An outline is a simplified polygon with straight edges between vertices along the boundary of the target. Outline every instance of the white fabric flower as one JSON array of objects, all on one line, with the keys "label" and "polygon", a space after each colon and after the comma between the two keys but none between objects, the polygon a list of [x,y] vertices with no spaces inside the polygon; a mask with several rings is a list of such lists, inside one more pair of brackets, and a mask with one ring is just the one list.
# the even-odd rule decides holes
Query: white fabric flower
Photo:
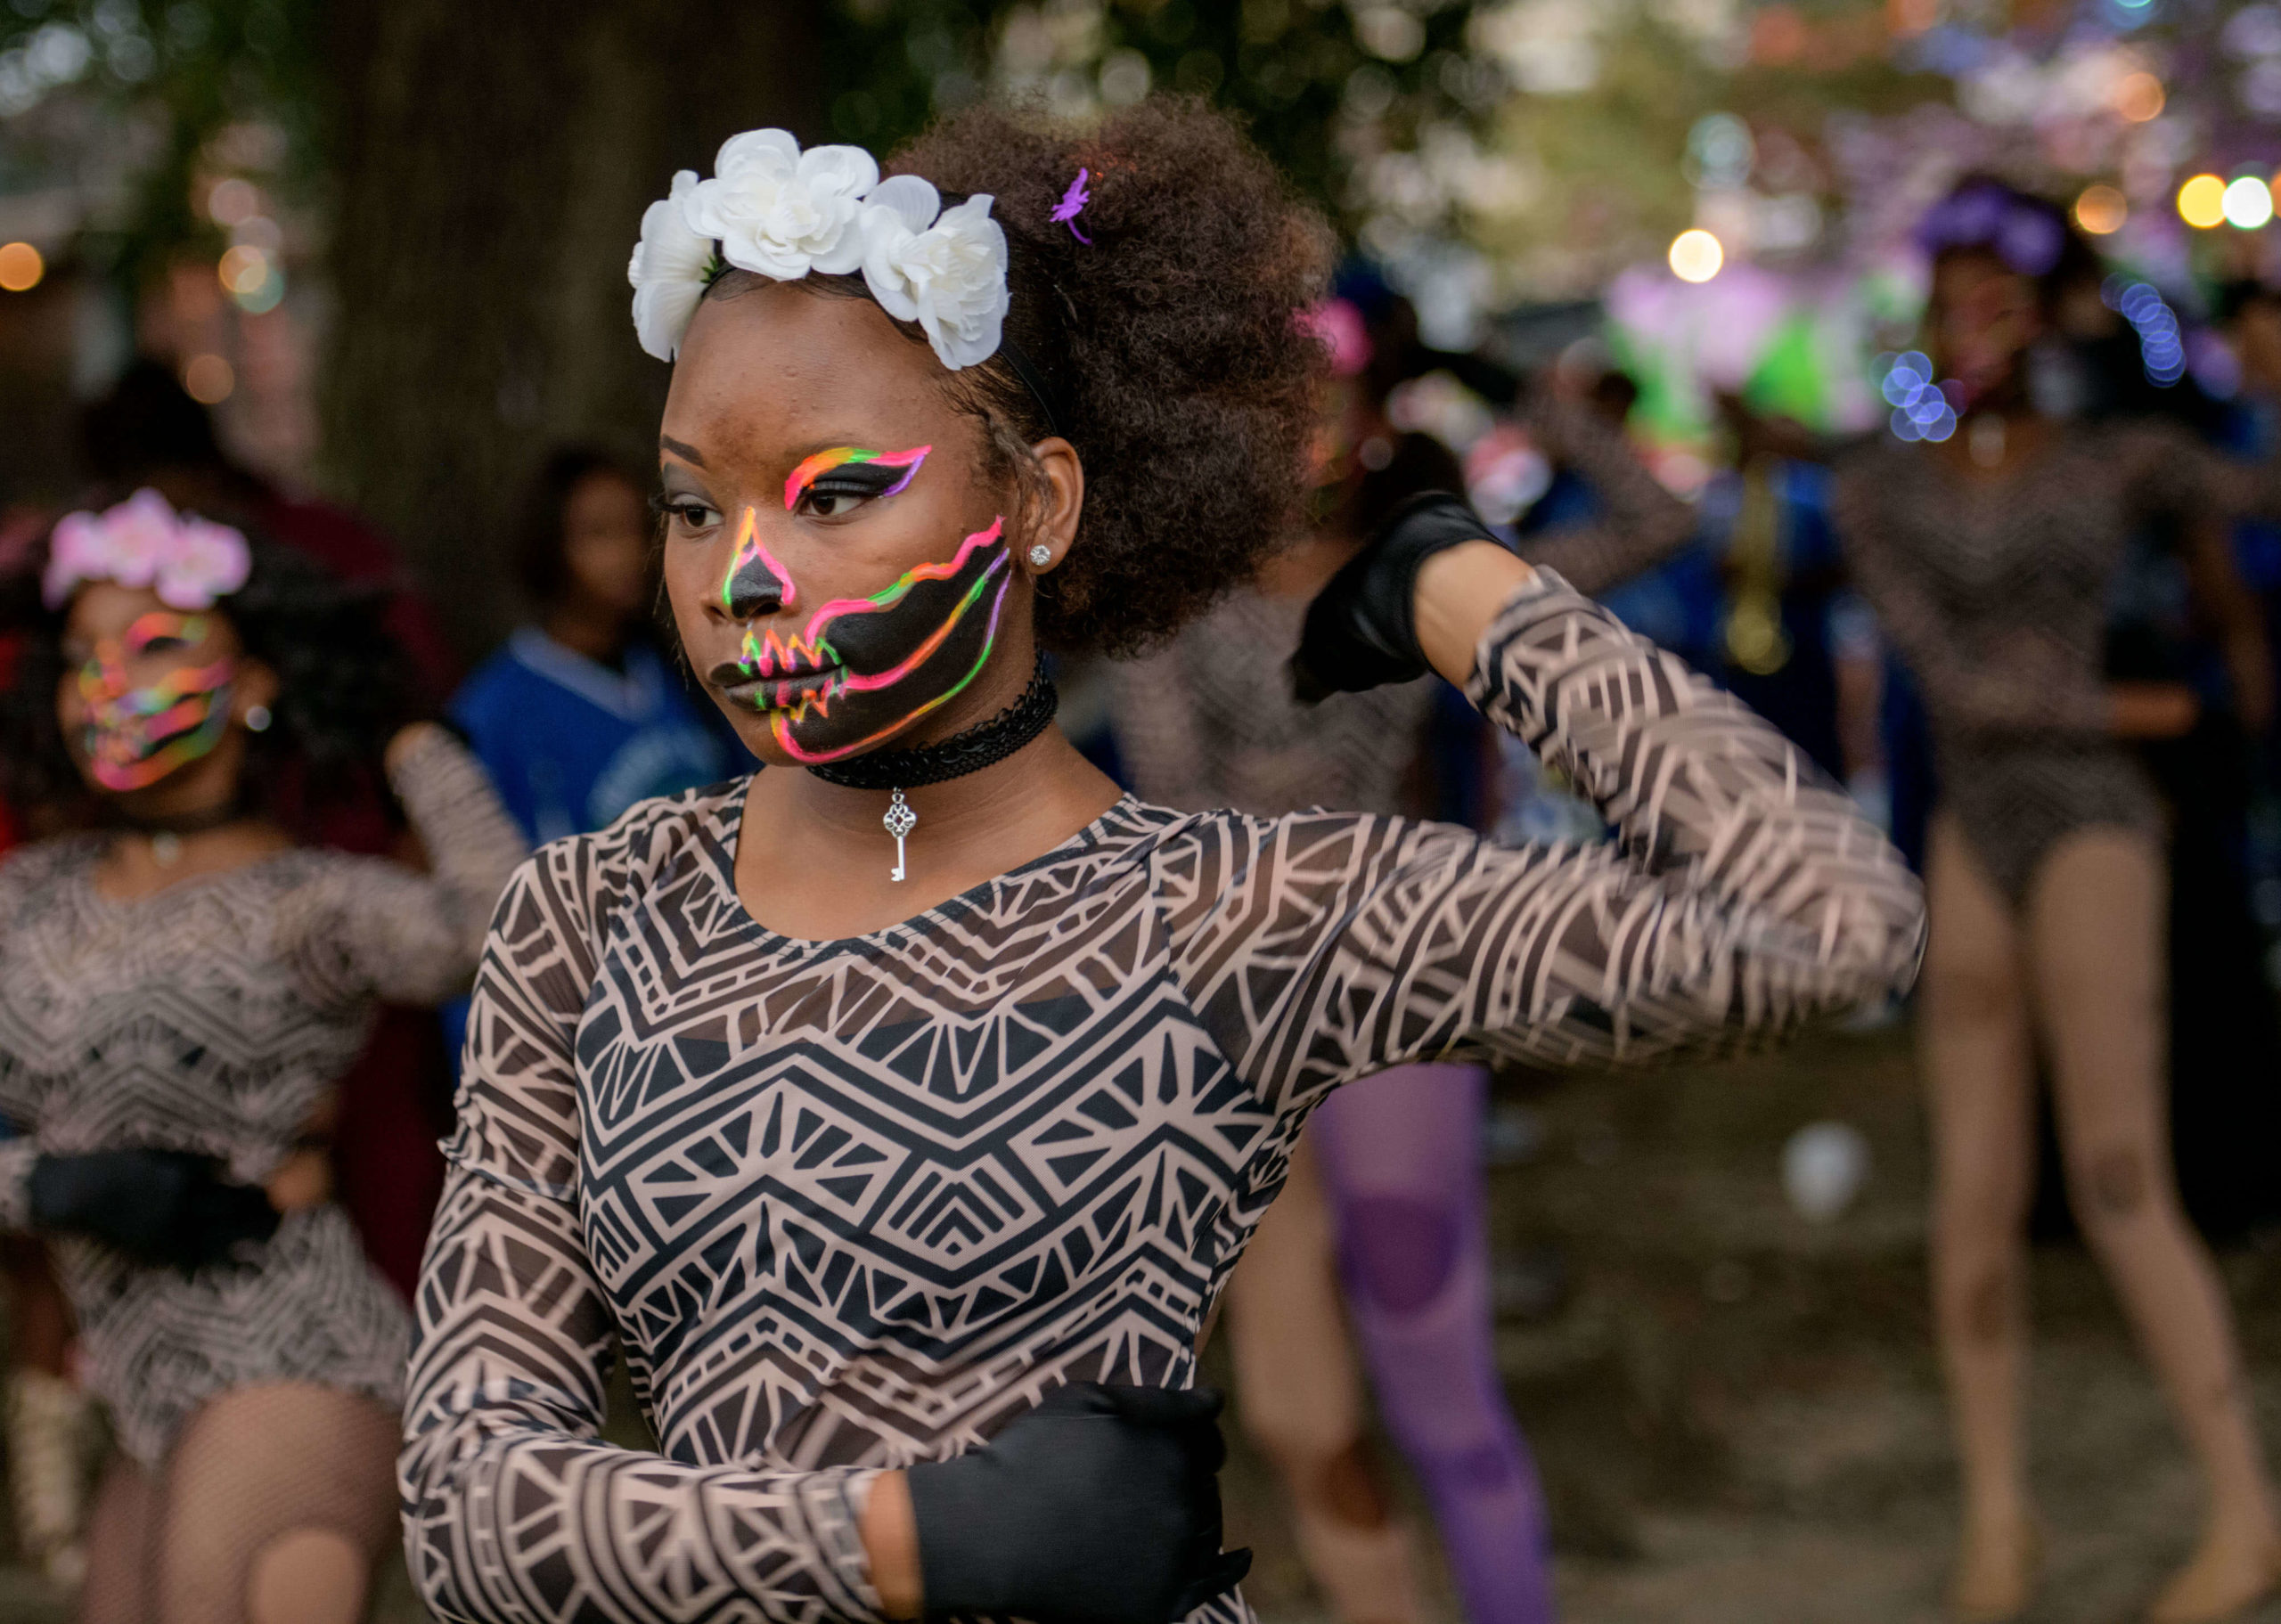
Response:
[{"label": "white fabric flower", "polygon": [[938,215],[939,195],[932,185],[917,176],[895,176],[875,187],[866,202],[862,221],[863,276],[874,298],[891,316],[920,323],[943,365],[953,371],[985,361],[998,349],[1008,305],[1006,241],[1002,227],[990,216],[993,196],[979,193]]},{"label": "white fabric flower", "polygon": [[705,290],[705,275],[713,254],[713,241],[690,228],[686,217],[688,199],[699,184],[694,171],[683,170],[674,175],[669,197],[652,203],[642,216],[641,236],[628,265],[628,279],[634,289],[633,316],[643,351],[660,360],[672,362]]},{"label": "white fabric flower", "polygon": [[798,280],[813,270],[828,274],[852,273],[863,260],[863,244],[854,226],[861,200],[879,181],[877,161],[862,148],[843,145],[820,146],[803,153],[793,135],[779,128],[745,132],[726,141],[716,157],[715,176],[698,184],[685,204],[687,223],[696,233],[718,240],[726,263],[778,280]]}]

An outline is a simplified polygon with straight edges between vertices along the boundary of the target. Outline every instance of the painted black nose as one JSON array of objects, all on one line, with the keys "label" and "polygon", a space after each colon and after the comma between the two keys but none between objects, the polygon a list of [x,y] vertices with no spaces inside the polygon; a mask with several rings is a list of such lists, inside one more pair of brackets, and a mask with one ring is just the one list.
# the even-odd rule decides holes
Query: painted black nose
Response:
[{"label": "painted black nose", "polygon": [[749,620],[775,613],[783,607],[787,592],[786,584],[754,551],[748,551],[730,576],[723,599],[729,613],[736,620]]}]

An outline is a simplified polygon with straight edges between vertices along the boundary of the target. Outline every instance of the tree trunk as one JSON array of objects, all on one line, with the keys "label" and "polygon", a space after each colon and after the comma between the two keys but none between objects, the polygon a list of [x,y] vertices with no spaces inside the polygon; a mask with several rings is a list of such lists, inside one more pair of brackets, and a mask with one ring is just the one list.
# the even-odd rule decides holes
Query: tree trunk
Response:
[{"label": "tree trunk", "polygon": [[649,466],[668,370],[637,347],[625,272],[642,211],[682,167],[708,172],[718,143],[739,129],[781,125],[810,140],[820,128],[817,6],[788,0],[495,0],[473,10],[458,0],[332,0],[328,45],[339,99],[331,135],[339,187],[331,253],[335,306],[320,396],[328,484],[395,538],[464,655],[477,655],[511,624],[519,608],[507,573],[506,546],[520,488],[549,446],[568,438],[597,443]]}]

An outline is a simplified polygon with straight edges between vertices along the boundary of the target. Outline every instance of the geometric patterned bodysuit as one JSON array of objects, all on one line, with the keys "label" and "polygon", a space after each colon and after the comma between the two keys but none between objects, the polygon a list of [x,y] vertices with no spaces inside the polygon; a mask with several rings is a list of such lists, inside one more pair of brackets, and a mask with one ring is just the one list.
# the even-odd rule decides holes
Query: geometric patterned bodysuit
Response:
[{"label": "geometric patterned bodysuit", "polygon": [[[854,1524],[877,1471],[961,1453],[1066,1381],[1188,1384],[1205,1316],[1283,1176],[1307,1113],[1336,1084],[1418,1058],[1492,1050],[1554,1065],[1599,1065],[1766,1039],[1908,986],[1922,945],[1922,898],[1894,851],[1777,733],[1546,572],[1507,602],[1480,643],[1470,697],[1594,796],[1621,832],[1614,846],[1497,849],[1459,828],[1363,814],[1184,814],[1126,798],[1051,853],[898,925],[844,941],[793,941],[758,925],[734,893],[742,783],[641,805],[609,830],[544,847],[501,900],[475,997],[449,1180],[422,1274],[401,1477],[414,1581],[445,1618],[492,1620],[871,1620],[879,1615]],[[596,1438],[614,1330],[661,1452],[609,1448]],[[1195,1620],[1249,1618],[1234,1596],[1198,1610]]]},{"label": "geometric patterned bodysuit", "polygon": [[2171,520],[2182,527],[2241,512],[2277,510],[2277,469],[2225,461],[2178,428],[2156,422],[2099,423],[2058,420],[2043,448],[1998,478],[1965,477],[1932,448],[1879,435],[1844,458],[1833,492],[1834,511],[1853,578],[1923,690],[1937,755],[1940,796],[2000,894],[2021,907],[2041,861],[2071,831],[2117,825],[2162,839],[2162,804],[2133,751],[2111,735],[2103,660],[2112,590],[2133,532],[2151,521]]},{"label": "geometric patterned bodysuit", "polygon": [[[0,1145],[0,1229],[28,1227],[29,1168],[38,1155],[151,1147],[209,1154],[239,1182],[260,1183],[292,1153],[316,1109],[364,1047],[381,1001],[433,1005],[466,986],[502,885],[527,849],[473,759],[440,731],[406,753],[392,780],[435,865],[429,875],[380,859],[295,847],[225,872],[184,879],[139,901],[107,899],[94,884],[108,836],[67,836],[15,850],[0,865],[0,1113],[23,1134]],[[48,1237],[78,1325],[93,1390],[107,1402],[123,1453],[149,1469],[205,1400],[243,1385],[309,1381],[399,1404],[410,1325],[399,1295],[372,1267],[346,1211],[329,1202],[286,1215],[270,1240],[240,1244],[229,1259],[191,1272],[134,1263],[103,1243],[68,1233]]]}]

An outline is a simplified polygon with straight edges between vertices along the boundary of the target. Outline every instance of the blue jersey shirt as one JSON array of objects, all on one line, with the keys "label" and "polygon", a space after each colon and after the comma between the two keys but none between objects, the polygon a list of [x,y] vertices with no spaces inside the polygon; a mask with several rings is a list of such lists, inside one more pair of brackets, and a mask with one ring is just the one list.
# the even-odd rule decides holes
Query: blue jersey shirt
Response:
[{"label": "blue jersey shirt", "polygon": [[[643,643],[628,645],[622,672],[609,669],[552,640],[536,627],[524,627],[478,669],[453,698],[447,711],[486,770],[507,811],[534,845],[606,828],[639,801],[710,785],[749,768],[751,761],[718,719],[700,708],[658,652]],[[446,1041],[456,1073],[464,1041],[467,1001],[463,997],[443,1008]]]},{"label": "blue jersey shirt", "polygon": [[452,701],[448,712],[484,764],[510,813],[535,845],[605,828],[638,801],[718,782],[746,763],[732,764],[732,744],[699,710],[659,654],[643,643],[628,646],[621,673],[559,644],[536,627],[524,627],[472,675]]}]

